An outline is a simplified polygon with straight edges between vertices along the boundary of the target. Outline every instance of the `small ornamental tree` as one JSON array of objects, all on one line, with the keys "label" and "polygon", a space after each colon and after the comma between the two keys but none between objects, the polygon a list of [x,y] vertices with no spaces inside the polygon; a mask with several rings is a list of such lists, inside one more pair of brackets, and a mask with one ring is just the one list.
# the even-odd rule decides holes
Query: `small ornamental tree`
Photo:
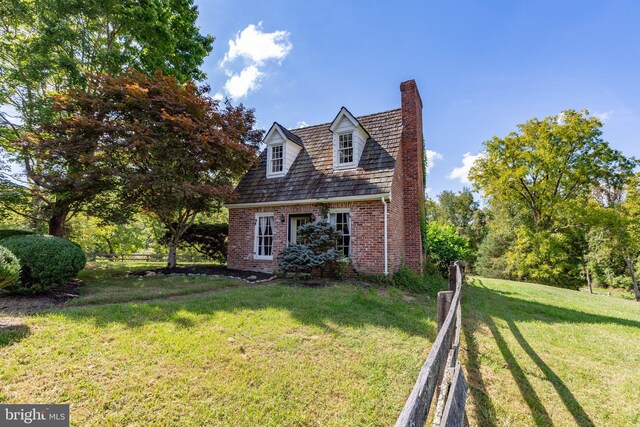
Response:
[{"label": "small ornamental tree", "polygon": [[325,271],[329,269],[339,272],[339,263],[344,257],[343,252],[337,249],[341,237],[341,233],[335,230],[333,226],[326,222],[317,222],[315,223],[308,223],[300,227],[297,232],[298,239],[303,244],[298,244],[290,245],[283,249],[277,257],[278,267],[282,272],[301,272],[310,273],[315,269],[319,269],[322,276],[324,276]]},{"label": "small ornamental tree", "polygon": [[93,115],[92,127],[101,135],[100,142],[109,147],[110,161],[121,184],[122,194],[120,201],[126,206],[137,206],[160,221],[169,231],[168,268],[176,267],[176,250],[183,236],[200,213],[215,211],[234,197],[234,185],[257,160],[258,145],[262,138],[262,131],[256,130],[254,112],[241,105],[236,107],[227,100],[222,109],[219,102],[208,96],[208,87],[200,88],[193,83],[182,84],[174,77],[157,72],[152,77],[133,71],[121,77],[99,76],[95,78],[98,89],[96,96],[89,92],[84,94],[87,100],[93,100],[97,110]]}]

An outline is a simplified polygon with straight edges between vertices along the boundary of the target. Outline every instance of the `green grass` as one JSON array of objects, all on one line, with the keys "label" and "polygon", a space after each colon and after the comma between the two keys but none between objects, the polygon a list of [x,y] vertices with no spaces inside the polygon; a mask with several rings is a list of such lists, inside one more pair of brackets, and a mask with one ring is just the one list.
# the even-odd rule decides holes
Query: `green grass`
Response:
[{"label": "green grass", "polygon": [[167,263],[147,263],[143,262],[135,263],[100,262],[89,264],[87,268],[80,273],[79,278],[83,284],[79,291],[81,297],[70,300],[66,305],[70,306],[127,302],[204,292],[224,288],[238,286],[245,283],[240,280],[227,278],[200,276],[172,276],[129,278],[125,276],[130,272],[150,268],[164,267]]},{"label": "green grass", "polygon": [[490,279],[475,278],[463,290],[463,347],[461,351],[470,387],[467,410],[471,425],[490,426],[534,426],[569,425],[640,426],[640,304],[633,301],[538,285]]},{"label": "green grass", "polygon": [[[23,318],[23,333],[0,341],[0,403],[48,402],[71,403],[71,425],[94,426],[150,425],[158,426],[247,425],[275,426],[288,425],[393,425],[411,390],[436,333],[434,303],[427,297],[407,298],[400,292],[342,284],[320,288],[306,288],[277,285],[237,289],[179,300],[72,308]],[[104,275],[102,284],[112,280],[110,273],[93,272]],[[130,279],[122,279],[121,288]]]}]

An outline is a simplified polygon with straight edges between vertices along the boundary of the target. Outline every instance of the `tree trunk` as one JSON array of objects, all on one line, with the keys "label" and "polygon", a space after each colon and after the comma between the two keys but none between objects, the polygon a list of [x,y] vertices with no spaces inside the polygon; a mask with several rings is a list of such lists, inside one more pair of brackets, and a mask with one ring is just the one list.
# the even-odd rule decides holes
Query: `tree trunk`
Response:
[{"label": "tree trunk", "polygon": [[48,234],[54,236],[60,237],[64,237],[66,233],[66,220],[67,212],[55,211],[49,219],[48,224]]},{"label": "tree trunk", "polygon": [[167,267],[170,268],[175,268],[177,265],[177,242],[173,238],[169,246],[168,263]]},{"label": "tree trunk", "polygon": [[635,297],[636,301],[640,302],[640,289],[639,291],[638,283],[633,264],[633,259],[629,256],[625,256],[625,260],[629,269],[631,275]]},{"label": "tree trunk", "polygon": [[590,273],[587,267],[584,268],[589,291],[590,294],[593,294],[592,285],[590,274]]}]

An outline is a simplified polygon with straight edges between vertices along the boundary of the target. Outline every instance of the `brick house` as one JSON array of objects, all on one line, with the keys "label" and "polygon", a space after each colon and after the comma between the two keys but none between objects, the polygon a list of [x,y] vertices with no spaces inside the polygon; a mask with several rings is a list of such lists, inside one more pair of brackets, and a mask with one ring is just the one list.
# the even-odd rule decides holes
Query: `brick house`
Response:
[{"label": "brick house", "polygon": [[237,186],[238,198],[231,204],[226,204],[229,210],[228,267],[243,270],[273,272],[277,270],[276,256],[286,245],[296,242],[296,229],[305,222],[319,220],[323,215],[343,233],[341,247],[355,271],[370,274],[385,274],[394,272],[403,264],[417,270],[421,269],[422,253],[420,214],[424,196],[424,174],[422,119],[422,103],[415,81],[411,80],[400,84],[401,108],[389,111],[356,117],[343,107],[331,123],[288,130],[275,122],[264,138],[265,147],[256,166],[249,171]]}]

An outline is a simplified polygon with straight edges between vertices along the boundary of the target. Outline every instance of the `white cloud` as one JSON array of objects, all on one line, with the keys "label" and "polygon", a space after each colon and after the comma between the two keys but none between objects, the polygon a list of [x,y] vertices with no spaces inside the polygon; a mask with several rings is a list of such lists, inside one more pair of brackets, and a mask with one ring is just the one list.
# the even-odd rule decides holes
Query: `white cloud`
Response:
[{"label": "white cloud", "polygon": [[301,128],[306,127],[309,125],[304,121],[298,121],[296,124],[296,128]]},{"label": "white cloud", "polygon": [[601,113],[595,112],[594,111],[593,116],[599,119],[602,123],[606,123],[611,117],[613,115],[613,111],[608,111],[606,112]]},{"label": "white cloud", "polygon": [[468,152],[463,155],[462,162],[462,166],[453,169],[448,176],[448,178],[454,180],[459,179],[461,183],[466,184],[471,184],[468,176],[469,172],[473,165],[476,160],[482,157],[485,153],[473,154]]},{"label": "white cloud", "polygon": [[[279,30],[269,33],[262,32],[262,21],[257,25],[251,24],[236,34],[234,39],[229,40],[229,48],[220,64],[224,69],[227,80],[224,86],[224,90],[229,97],[238,98],[246,96],[250,92],[259,88],[259,80],[266,75],[264,69],[267,61],[276,61],[279,65],[290,52],[293,46],[289,39],[290,32]],[[239,73],[232,71],[234,67],[226,68],[230,63],[239,58],[244,60],[244,67]]]},{"label": "white cloud", "polygon": [[429,173],[434,166],[436,162],[436,161],[443,160],[443,156],[439,153],[433,150],[425,150],[426,163],[426,170],[427,174]]},{"label": "white cloud", "polygon": [[218,92],[213,96],[213,98],[214,100],[221,101],[224,99],[224,95],[222,93]]},{"label": "white cloud", "polygon": [[425,187],[425,194],[426,196],[431,194],[432,192],[432,188],[430,187]]},{"label": "white cloud", "polygon": [[288,55],[292,48],[292,44],[289,40],[290,32],[279,30],[269,33],[262,32],[262,22],[259,22],[257,26],[252,24],[248,25],[244,30],[236,34],[235,40],[229,40],[229,50],[225,55],[222,64],[232,61],[237,58],[245,58],[250,64],[257,65],[261,65],[268,60],[276,60],[280,62]]},{"label": "white cloud", "polygon": [[231,75],[224,87],[226,92],[233,98],[242,98],[249,92],[259,88],[258,81],[263,74],[256,66],[252,65],[245,68],[238,74]]}]

